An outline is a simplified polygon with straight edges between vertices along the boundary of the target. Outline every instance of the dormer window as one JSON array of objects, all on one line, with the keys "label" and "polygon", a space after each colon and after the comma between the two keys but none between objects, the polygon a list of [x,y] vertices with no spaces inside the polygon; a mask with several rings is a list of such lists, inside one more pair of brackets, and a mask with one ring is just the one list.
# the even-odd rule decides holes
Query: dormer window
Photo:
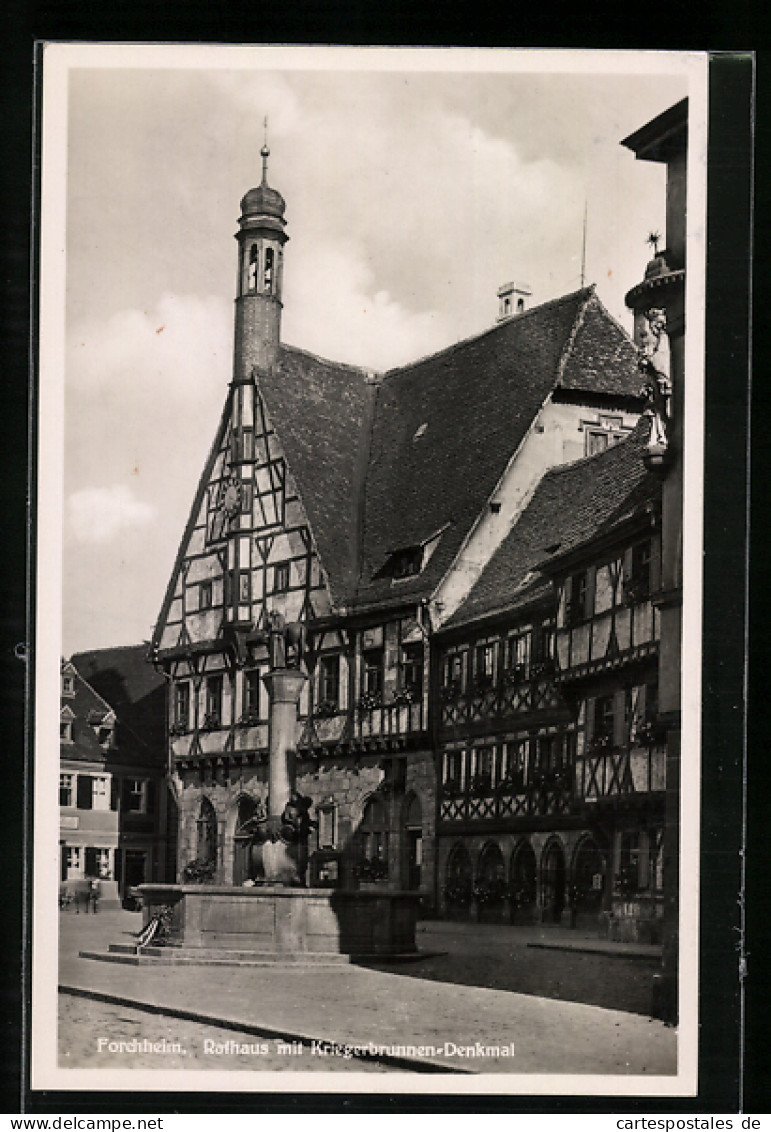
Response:
[{"label": "dormer window", "polygon": [[422,570],[423,552],[423,547],[414,547],[401,550],[392,555],[390,562],[390,571],[392,580],[397,581],[418,575]]},{"label": "dormer window", "polygon": [[62,675],[62,681],[61,694],[63,697],[72,698],[75,694],[75,681],[74,677],[71,673],[65,672]]}]

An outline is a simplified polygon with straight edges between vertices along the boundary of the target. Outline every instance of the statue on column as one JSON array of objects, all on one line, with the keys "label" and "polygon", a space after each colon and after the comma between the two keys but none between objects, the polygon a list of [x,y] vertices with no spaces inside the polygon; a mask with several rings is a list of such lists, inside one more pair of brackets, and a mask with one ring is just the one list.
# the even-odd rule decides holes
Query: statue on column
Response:
[{"label": "statue on column", "polygon": [[[287,738],[293,730],[300,684],[304,678],[299,671],[305,651],[305,627],[299,622],[287,623],[280,611],[270,611],[267,616],[267,630],[270,669],[265,680],[270,699],[269,782],[279,782],[275,794],[273,785],[269,786],[268,810],[264,806],[235,832],[235,840],[249,842],[249,885],[259,882],[289,885],[304,885],[307,865],[309,833],[318,824],[310,818],[311,800],[297,792],[294,777],[294,750]],[[288,683],[294,683],[295,691],[287,698],[286,692],[280,693],[277,688]],[[276,712],[283,711],[282,722],[278,724]],[[278,737],[281,730],[285,738],[280,742]]]}]

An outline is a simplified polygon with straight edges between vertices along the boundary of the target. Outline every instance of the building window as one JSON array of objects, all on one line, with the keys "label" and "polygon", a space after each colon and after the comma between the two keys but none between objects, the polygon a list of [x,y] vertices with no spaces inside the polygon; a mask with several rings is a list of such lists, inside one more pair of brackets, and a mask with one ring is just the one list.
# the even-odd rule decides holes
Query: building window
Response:
[{"label": "building window", "polygon": [[149,781],[142,779],[132,779],[124,779],[123,788],[123,808],[125,812],[144,814],[149,813]]},{"label": "building window", "polygon": [[424,652],[422,642],[402,646],[401,685],[401,691],[411,694],[414,699],[421,699],[423,691],[423,676]]},{"label": "building window", "polygon": [[632,546],[629,575],[625,579],[624,584],[625,598],[631,602],[642,601],[649,597],[651,592],[651,540],[647,540]]},{"label": "building window", "polygon": [[473,750],[473,769],[470,784],[472,793],[481,794],[488,793],[493,787],[493,772],[495,751],[493,747],[483,747]]},{"label": "building window", "polygon": [[63,720],[60,720],[60,740],[63,742],[69,743],[73,742],[72,725],[72,720],[67,719]]},{"label": "building window", "polygon": [[238,599],[239,603],[249,603],[251,599],[251,593],[250,574],[246,571],[240,571],[238,577],[239,590],[238,591]]},{"label": "building window", "polygon": [[62,696],[70,698],[74,697],[75,693],[75,680],[73,675],[69,673],[62,673],[62,687],[61,692]]},{"label": "building window", "polygon": [[566,590],[565,625],[571,627],[582,621],[586,615],[587,581],[586,571],[573,574],[568,580]]},{"label": "building window", "polygon": [[72,807],[74,796],[74,774],[60,774],[59,797],[59,805],[63,807]]},{"label": "building window", "polygon": [[64,850],[66,873],[67,871],[67,879],[71,879],[76,876],[79,876],[81,872],[81,847],[77,846],[65,846]]},{"label": "building window", "polygon": [[211,580],[201,582],[199,590],[199,609],[204,610],[211,609],[213,602],[213,585]]},{"label": "building window", "polygon": [[422,571],[424,552],[422,547],[412,547],[402,549],[392,554],[389,564],[389,568],[392,580],[397,581],[416,576]]},{"label": "building window", "polygon": [[507,785],[513,790],[522,789],[527,781],[529,745],[529,739],[522,739],[504,744],[501,760],[501,783]]},{"label": "building window", "polygon": [[340,685],[340,657],[336,655],[325,655],[320,658],[319,667],[318,702],[319,709],[323,706],[326,710],[335,710],[339,707]]},{"label": "building window", "polygon": [[290,566],[289,562],[277,564],[274,568],[274,584],[273,589],[274,593],[286,592],[289,588],[290,584]]},{"label": "building window", "polygon": [[260,669],[252,669],[244,672],[244,708],[245,714],[249,720],[255,721],[261,719],[261,697],[262,673]]},{"label": "building window", "polygon": [[253,244],[250,249],[248,270],[247,275],[247,284],[249,292],[254,292],[256,288],[259,256],[258,247]]},{"label": "building window", "polygon": [[448,692],[458,692],[462,690],[463,680],[463,653],[455,653],[446,656],[443,663],[442,680],[443,688]]},{"label": "building window", "polygon": [[111,856],[111,852],[109,848],[97,848],[95,852],[95,874],[98,878],[107,880],[112,879]]},{"label": "building window", "polygon": [[383,688],[383,674],[384,652],[382,648],[365,650],[362,654],[363,672],[363,692],[366,696],[378,698],[382,696]]},{"label": "building window", "polygon": [[389,833],[385,806],[380,798],[372,798],[366,803],[358,833],[361,862],[360,873],[362,879],[380,880],[388,877],[388,855]]},{"label": "building window", "polygon": [[615,725],[615,702],[613,694],[595,698],[593,743],[594,747],[609,747],[613,744]]},{"label": "building window", "polygon": [[336,808],[334,804],[319,805],[316,810],[318,821],[318,849],[331,849],[335,847],[336,841]]},{"label": "building window", "polygon": [[274,250],[271,248],[267,248],[265,254],[264,290],[265,294],[272,294],[274,281]]},{"label": "building window", "polygon": [[219,727],[222,719],[222,707],[223,679],[222,674],[215,674],[207,677],[205,689],[205,727]]},{"label": "building window", "polygon": [[450,795],[461,793],[464,787],[464,773],[465,751],[461,750],[445,751],[443,762],[443,770],[442,783],[445,793]]},{"label": "building window", "polygon": [[612,430],[601,427],[599,428],[587,428],[585,434],[585,455],[591,456],[607,450],[608,447],[616,444],[624,438],[625,432]]},{"label": "building window", "polygon": [[486,642],[477,646],[475,652],[475,682],[478,687],[484,688],[492,685],[495,677],[497,642]]},{"label": "building window", "polygon": [[174,723],[179,730],[186,730],[189,726],[190,702],[190,686],[188,682],[177,682],[174,687]]},{"label": "building window", "polygon": [[207,798],[202,798],[196,825],[196,856],[199,861],[212,862],[216,861],[217,841],[217,826],[216,815],[213,805]]}]

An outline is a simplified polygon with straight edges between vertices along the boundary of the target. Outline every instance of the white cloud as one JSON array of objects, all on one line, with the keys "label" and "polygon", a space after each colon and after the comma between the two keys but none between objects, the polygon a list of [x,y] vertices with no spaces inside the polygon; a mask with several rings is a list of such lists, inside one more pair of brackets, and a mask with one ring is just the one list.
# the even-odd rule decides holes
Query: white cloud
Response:
[{"label": "white cloud", "polygon": [[116,484],[109,487],[92,487],[73,492],[67,499],[67,509],[70,526],[76,539],[82,543],[91,544],[108,542],[116,535],[125,531],[146,526],[153,520],[156,514],[156,507],[135,498],[128,485]]}]

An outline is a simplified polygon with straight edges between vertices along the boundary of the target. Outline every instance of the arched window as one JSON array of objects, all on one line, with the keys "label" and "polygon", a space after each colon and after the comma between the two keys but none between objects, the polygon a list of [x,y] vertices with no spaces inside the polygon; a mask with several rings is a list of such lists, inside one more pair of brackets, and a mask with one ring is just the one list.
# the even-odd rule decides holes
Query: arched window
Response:
[{"label": "arched window", "polygon": [[536,881],[537,865],[535,854],[531,844],[526,840],[519,844],[512,857],[510,873],[510,889],[518,907],[535,905],[537,894],[537,885]]},{"label": "arched window", "polygon": [[[242,885],[244,881],[251,876],[251,842],[245,837],[235,838],[233,850],[233,884]],[[236,833],[254,816],[257,810],[256,800],[247,796],[241,796],[238,802],[236,818]]]},{"label": "arched window", "polygon": [[575,854],[573,865],[573,898],[576,909],[597,912],[601,909],[603,892],[605,866],[601,852],[593,837],[587,836],[581,840]]},{"label": "arched window", "polygon": [[388,822],[385,806],[382,799],[373,796],[365,805],[359,830],[359,840],[360,854],[366,861],[388,863],[388,843],[389,839]]},{"label": "arched window", "polygon": [[259,253],[257,245],[252,245],[250,249],[249,260],[249,264],[247,274],[247,284],[249,292],[254,292],[256,289],[259,257]]},{"label": "arched window", "polygon": [[274,252],[272,248],[267,248],[265,254],[264,289],[265,294],[273,294],[274,267]]},{"label": "arched window", "polygon": [[196,825],[197,843],[196,856],[198,860],[212,862],[216,861],[217,841],[217,826],[216,815],[213,805],[207,798],[202,798]]},{"label": "arched window", "polygon": [[471,858],[463,842],[458,842],[453,847],[449,855],[446,867],[444,896],[448,905],[454,905],[463,906],[468,905],[471,899],[473,883],[473,872]]}]

